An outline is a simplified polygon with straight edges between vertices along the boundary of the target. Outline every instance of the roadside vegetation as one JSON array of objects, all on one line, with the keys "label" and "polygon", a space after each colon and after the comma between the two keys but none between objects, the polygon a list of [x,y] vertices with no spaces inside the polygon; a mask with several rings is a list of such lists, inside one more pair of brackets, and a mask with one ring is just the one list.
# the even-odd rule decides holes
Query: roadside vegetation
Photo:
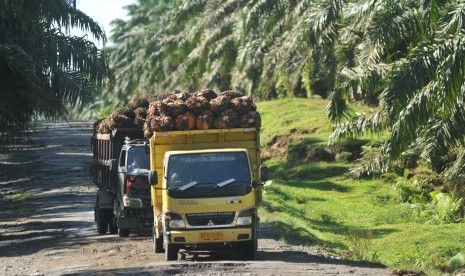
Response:
[{"label": "roadside vegetation", "polygon": [[[392,172],[376,177],[353,177],[354,162],[365,148],[380,142],[383,137],[373,136],[358,140],[347,140],[333,146],[328,146],[327,139],[331,133],[331,126],[325,114],[326,100],[298,99],[284,99],[259,103],[259,109],[263,117],[262,142],[265,164],[269,166],[272,180],[266,183],[261,214],[264,221],[280,231],[283,239],[292,244],[305,244],[318,247],[322,251],[343,258],[378,263],[394,269],[424,270],[430,273],[453,272],[465,268],[465,244],[463,212],[461,199],[453,198],[445,185],[437,183],[437,175],[425,167],[399,169],[399,174]],[[360,112],[367,107],[358,107]]]}]

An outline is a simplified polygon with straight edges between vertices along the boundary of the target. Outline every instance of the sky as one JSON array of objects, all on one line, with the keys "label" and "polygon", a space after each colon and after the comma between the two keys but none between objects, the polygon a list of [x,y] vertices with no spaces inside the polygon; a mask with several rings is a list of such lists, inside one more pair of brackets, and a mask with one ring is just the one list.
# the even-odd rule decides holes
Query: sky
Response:
[{"label": "sky", "polygon": [[[109,39],[111,29],[110,22],[118,18],[122,19],[126,19],[126,10],[122,8],[127,5],[132,4],[136,2],[136,0],[77,0],[77,9],[79,9],[99,23],[104,29],[108,39]],[[88,38],[92,40],[91,36]],[[110,45],[112,43],[109,41]]]}]

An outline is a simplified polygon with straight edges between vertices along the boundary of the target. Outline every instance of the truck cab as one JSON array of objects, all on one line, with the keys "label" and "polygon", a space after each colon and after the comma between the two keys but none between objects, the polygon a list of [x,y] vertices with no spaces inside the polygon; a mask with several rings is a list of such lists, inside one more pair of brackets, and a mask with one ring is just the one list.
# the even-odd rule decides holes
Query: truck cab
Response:
[{"label": "truck cab", "polygon": [[122,147],[119,158],[117,161],[117,170],[118,180],[116,196],[114,203],[114,214],[116,221],[119,236],[124,237],[129,236],[131,230],[142,229],[146,228],[150,229],[153,222],[153,212],[151,204],[150,186],[148,182],[148,173],[150,166],[150,162],[148,144],[148,140],[144,139],[139,139],[131,140],[127,139]]}]

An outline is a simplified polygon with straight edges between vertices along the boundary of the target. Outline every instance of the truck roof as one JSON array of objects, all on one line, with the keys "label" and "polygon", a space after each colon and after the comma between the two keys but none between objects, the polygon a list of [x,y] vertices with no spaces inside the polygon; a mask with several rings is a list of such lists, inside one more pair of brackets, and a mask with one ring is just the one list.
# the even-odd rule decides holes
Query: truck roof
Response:
[{"label": "truck roof", "polygon": [[227,149],[211,149],[197,150],[177,151],[167,151],[165,154],[165,156],[175,155],[182,154],[188,154],[207,153],[212,153],[231,152],[246,152],[247,154],[247,149],[229,148],[225,148]]},{"label": "truck roof", "polygon": [[149,140],[147,139],[129,139],[129,137],[126,137],[125,142],[126,145],[144,145],[149,143]]}]

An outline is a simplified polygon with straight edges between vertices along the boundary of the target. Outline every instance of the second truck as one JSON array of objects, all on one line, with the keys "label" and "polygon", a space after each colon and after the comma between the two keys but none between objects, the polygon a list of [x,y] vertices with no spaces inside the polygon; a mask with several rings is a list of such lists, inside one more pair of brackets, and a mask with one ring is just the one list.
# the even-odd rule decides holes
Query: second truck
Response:
[{"label": "second truck", "polygon": [[150,186],[148,182],[149,157],[148,140],[143,138],[143,134],[141,130],[134,128],[117,128],[108,134],[96,134],[92,137],[93,159],[91,170],[93,181],[99,188],[96,198],[95,209],[95,217],[98,233],[103,234],[109,232],[113,234],[117,233],[122,237],[128,237],[131,231],[138,231],[151,228],[153,221],[153,214],[150,197]]},{"label": "second truck", "polygon": [[254,128],[236,128],[234,129],[221,129],[155,132],[150,140],[150,162],[149,181],[151,185],[152,203],[154,215],[153,233],[154,251],[158,253],[164,252],[166,261],[177,260],[179,250],[199,250],[221,248],[228,248],[239,251],[247,259],[254,259],[257,251],[259,224],[257,209],[262,200],[262,183],[267,180],[267,168],[260,165],[259,144],[259,132]]}]

